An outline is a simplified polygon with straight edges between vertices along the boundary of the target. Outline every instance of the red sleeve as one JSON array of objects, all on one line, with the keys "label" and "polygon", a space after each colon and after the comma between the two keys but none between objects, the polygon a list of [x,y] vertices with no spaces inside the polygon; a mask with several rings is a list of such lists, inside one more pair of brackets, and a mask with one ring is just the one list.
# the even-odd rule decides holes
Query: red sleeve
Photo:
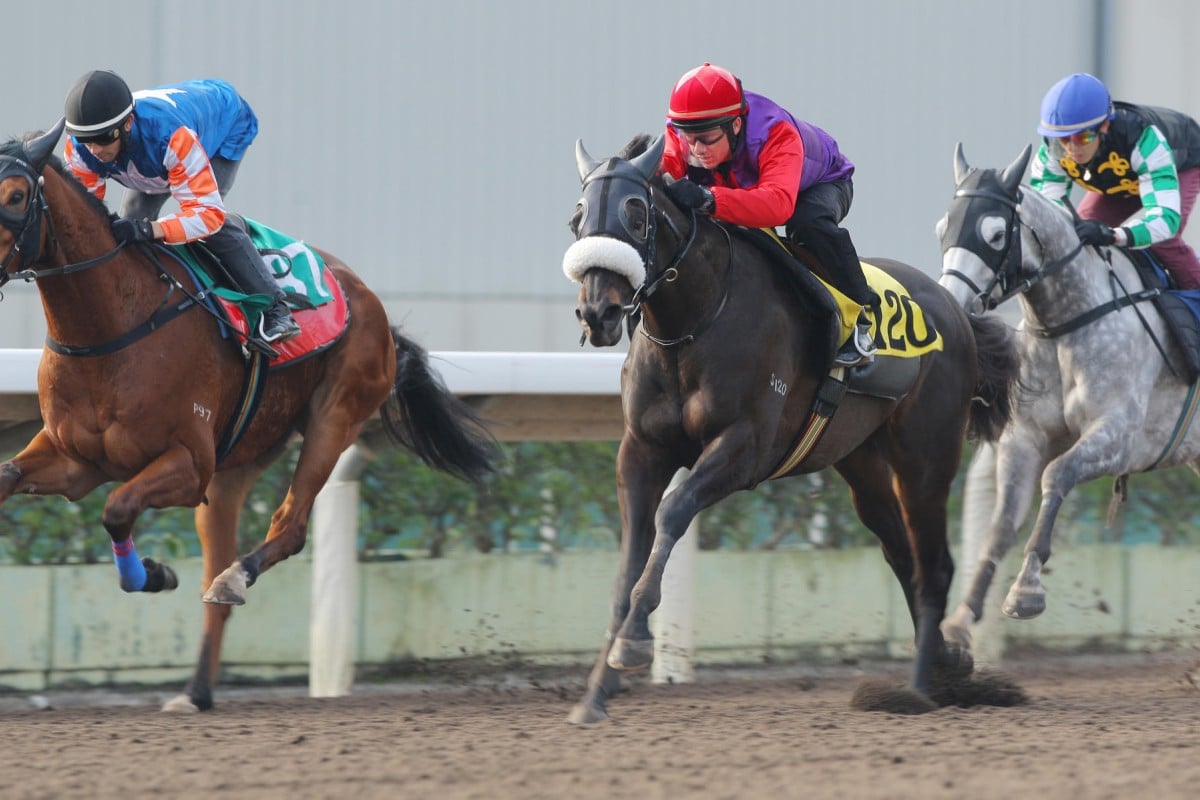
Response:
[{"label": "red sleeve", "polygon": [[804,147],[799,132],[790,124],[781,121],[772,128],[759,154],[759,178],[756,185],[745,189],[722,186],[712,187],[716,206],[714,217],[723,221],[754,228],[773,227],[785,224],[794,212],[803,169]]},{"label": "red sleeve", "polygon": [[684,177],[686,170],[687,147],[680,136],[671,125],[666,127],[664,150],[661,162],[660,174],[669,175],[677,179]]}]

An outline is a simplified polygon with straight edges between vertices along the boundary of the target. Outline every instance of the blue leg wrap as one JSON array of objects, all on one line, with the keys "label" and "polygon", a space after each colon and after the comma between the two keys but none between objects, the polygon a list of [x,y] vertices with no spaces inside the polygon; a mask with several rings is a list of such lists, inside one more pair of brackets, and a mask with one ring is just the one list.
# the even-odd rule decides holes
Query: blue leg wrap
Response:
[{"label": "blue leg wrap", "polygon": [[122,543],[113,543],[114,560],[119,573],[121,589],[127,592],[141,591],[146,583],[146,572],[133,544],[132,535]]}]

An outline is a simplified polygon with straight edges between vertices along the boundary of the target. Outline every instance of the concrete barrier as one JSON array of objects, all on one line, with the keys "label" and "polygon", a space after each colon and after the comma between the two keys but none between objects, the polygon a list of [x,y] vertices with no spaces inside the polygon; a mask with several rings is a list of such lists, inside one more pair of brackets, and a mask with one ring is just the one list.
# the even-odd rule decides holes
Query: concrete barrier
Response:
[{"label": "concrete barrier", "polygon": [[[443,559],[358,564],[358,624],[355,662],[364,674],[406,660],[519,655],[533,662],[589,664],[604,633],[617,561],[616,552],[574,552],[563,554],[464,555]],[[700,552],[696,557],[694,648],[697,664],[799,659],[814,663],[856,657],[910,657],[910,623],[897,583],[876,548],[850,550],[758,552]],[[0,686],[25,691],[77,686],[171,683],[189,677],[197,652],[201,612],[198,558],[174,561],[181,588],[169,595],[122,594],[112,566],[0,567],[6,613],[0,617]],[[1007,647],[1032,646],[1052,651],[1164,649],[1199,645],[1200,549],[1097,545],[1059,549],[1047,568],[1048,612],[1026,623],[1005,619],[1001,626]],[[247,605],[235,609],[223,652],[224,681],[302,679],[308,674],[312,561],[303,553],[268,574],[250,592]],[[998,576],[1007,585],[1019,566],[1016,552]]]}]

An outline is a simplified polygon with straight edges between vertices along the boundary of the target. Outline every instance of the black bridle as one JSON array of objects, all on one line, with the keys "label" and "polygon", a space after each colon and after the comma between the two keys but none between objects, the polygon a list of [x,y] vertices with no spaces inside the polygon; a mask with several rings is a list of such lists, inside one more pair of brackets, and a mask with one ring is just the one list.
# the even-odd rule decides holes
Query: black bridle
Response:
[{"label": "black bridle", "polygon": [[[38,175],[30,163],[16,156],[0,154],[0,181],[16,176],[25,180],[30,196],[24,214],[16,215],[0,206],[0,225],[14,234],[14,245],[0,263],[0,288],[14,278],[31,282],[70,275],[96,267],[111,261],[126,245],[122,243],[98,257],[57,267],[37,269],[33,268],[42,258],[43,237],[49,239],[52,252],[58,252],[58,243],[50,210],[44,191],[44,178]],[[116,352],[146,336],[194,306],[202,307],[220,321],[219,317],[204,304],[208,292],[191,292],[164,268],[150,247],[144,245],[143,250],[157,271],[159,278],[168,284],[164,298],[143,322],[110,341],[89,345],[67,345],[46,336],[46,346],[54,352],[69,356],[100,356]],[[22,268],[14,271],[10,269],[17,255],[21,258]],[[42,235],[44,221],[48,236]],[[173,297],[179,291],[183,297]]]},{"label": "black bridle", "polygon": [[42,218],[46,219],[52,246],[57,248],[57,242],[44,193],[44,180],[26,160],[12,155],[0,155],[0,182],[16,176],[26,183],[28,198],[24,214],[16,215],[0,205],[0,225],[14,235],[14,243],[9,252],[0,263],[0,288],[14,277],[29,279],[29,268],[13,274],[9,271],[16,257],[20,256],[22,265],[31,265],[40,258],[42,242]]},{"label": "black bridle", "polygon": [[[960,188],[955,193],[954,200],[988,199],[1000,204],[1008,210],[1004,248],[997,252],[985,247],[974,246],[968,239],[975,235],[974,227],[962,224],[952,245],[967,249],[981,259],[992,273],[992,279],[983,287],[978,286],[970,277],[957,270],[945,269],[942,274],[950,275],[964,282],[974,293],[984,310],[991,310],[1012,297],[1026,292],[1042,281],[1056,273],[1073,260],[1082,251],[1083,243],[1079,244],[1064,256],[1039,266],[1036,270],[1025,274],[1022,264],[1021,227],[1027,229],[1041,250],[1045,249],[1036,231],[1021,219],[1020,190],[1013,197],[990,189],[972,188]],[[999,286],[1000,297],[993,297],[993,291]],[[982,214],[976,214],[970,219],[976,219]]]},{"label": "black bridle", "polygon": [[[654,336],[643,326],[637,327],[641,316],[641,306],[665,283],[673,283],[680,275],[679,266],[693,245],[698,227],[697,215],[695,209],[690,209],[689,226],[686,236],[681,233],[667,213],[662,214],[664,220],[680,245],[670,263],[657,271],[652,250],[650,259],[647,263],[647,278],[635,290],[631,303],[623,308],[627,315],[627,322],[630,336],[636,328],[649,340],[664,348],[692,342],[717,319],[727,304],[733,268],[732,243],[728,229],[718,223],[718,227],[726,237],[728,259],[722,297],[710,314],[688,334],[670,340]],[[649,212],[654,219],[658,214],[652,191],[649,195]]]}]

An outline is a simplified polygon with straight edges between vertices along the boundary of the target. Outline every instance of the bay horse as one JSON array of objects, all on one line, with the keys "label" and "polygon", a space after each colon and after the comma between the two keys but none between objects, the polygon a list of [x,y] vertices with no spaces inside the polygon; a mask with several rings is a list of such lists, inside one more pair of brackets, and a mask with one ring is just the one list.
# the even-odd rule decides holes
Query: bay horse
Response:
[{"label": "bay horse", "polygon": [[[994,447],[981,447],[975,458],[996,458],[994,472],[981,471],[994,486],[967,487],[994,500],[979,565],[961,603],[942,625],[946,638],[967,649],[971,642],[971,626],[982,618],[985,598],[999,564],[1011,548],[1040,487],[1041,500],[1019,572],[1002,603],[1003,614],[1016,619],[1033,619],[1046,609],[1046,591],[1040,575],[1051,554],[1051,533],[1065,496],[1077,485],[1104,476],[1117,476],[1118,498],[1124,496],[1124,477],[1131,473],[1185,464],[1200,473],[1200,427],[1192,424],[1197,388],[1186,376],[1181,351],[1151,300],[1160,290],[1144,287],[1129,254],[1118,248],[1084,247],[1077,238],[1072,213],[1021,182],[1032,152],[1029,146],[1003,170],[970,168],[959,143],[954,152],[955,195],[937,227],[943,254],[942,284],[962,307],[978,314],[1016,296],[1024,318],[1018,337],[1020,373],[1016,413]],[[965,524],[964,537],[980,534]]]},{"label": "bay horse", "polygon": [[[0,502],[17,493],[61,495],[74,501],[106,482],[121,482],[108,496],[100,521],[111,538],[123,590],[157,592],[177,588],[177,578],[169,566],[137,555],[132,534],[139,515],[148,508],[195,506],[195,522],[202,548],[206,603],[198,662],[183,694],[165,703],[164,710],[210,710],[224,628],[233,608],[267,569],[303,549],[312,504],[343,450],[356,440],[368,418],[378,410],[388,435],[434,467],[476,482],[491,470],[498,452],[491,434],[466,404],[449,393],[430,368],[426,352],[390,325],[382,303],[342,261],[319,250],[352,309],[343,335],[329,348],[268,374],[257,413],[233,449],[218,462],[217,445],[238,410],[246,364],[237,342],[221,340],[216,318],[195,306],[159,325],[164,310],[189,294],[181,265],[151,249],[116,247],[106,207],[70,175],[52,152],[63,132],[63,122],[45,134],[0,145],[0,285],[14,277],[37,282],[49,334],[38,372],[38,394],[43,427],[19,454],[0,465]],[[293,432],[304,437],[289,490],[273,516],[264,543],[239,558],[235,539],[240,511],[256,478],[281,452]],[[90,355],[63,354],[105,343]]]},{"label": "bay horse", "polygon": [[[596,161],[578,141],[575,160],[584,191],[570,224],[576,240],[564,257],[564,272],[581,284],[576,311],[585,339],[598,348],[618,343],[628,315],[631,339],[620,382],[625,427],[616,464],[622,532],[620,562],[607,633],[583,697],[567,718],[576,724],[601,721],[620,685],[620,672],[649,666],[654,654],[648,618],[660,602],[662,574],[673,547],[697,513],[736,491],[749,489],[772,477],[809,473],[833,466],[849,484],[858,516],[877,538],[905,596],[915,632],[915,653],[909,684],[891,710],[914,712],[936,708],[931,689],[969,676],[972,666],[946,647],[939,629],[954,568],[947,541],[947,503],[966,431],[988,438],[1007,421],[1009,383],[1016,365],[1010,333],[1000,321],[969,318],[935,281],[912,267],[890,260],[871,261],[905,287],[943,338],[943,348],[921,355],[910,390],[892,399],[849,392],[839,399],[830,390],[833,349],[826,320],[814,314],[766,253],[730,226],[674,205],[657,176],[664,140],[636,137],[618,157]],[[788,457],[812,418],[831,404],[837,412],[801,461]],[[906,303],[887,304],[886,330],[892,330]],[[677,489],[663,494],[679,469],[690,470]]]}]

